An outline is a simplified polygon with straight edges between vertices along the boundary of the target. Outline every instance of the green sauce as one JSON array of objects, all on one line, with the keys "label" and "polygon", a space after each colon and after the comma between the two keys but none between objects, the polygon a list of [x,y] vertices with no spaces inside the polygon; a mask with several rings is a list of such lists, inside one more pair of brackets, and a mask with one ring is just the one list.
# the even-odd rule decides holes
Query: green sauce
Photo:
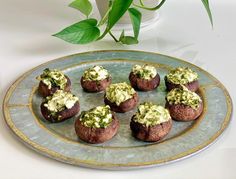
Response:
[{"label": "green sauce", "polygon": [[110,123],[111,123],[113,119],[112,117],[112,113],[109,106],[107,105],[103,105],[105,106],[100,106],[93,108],[88,111],[83,111],[80,116],[80,119],[79,119],[84,126],[92,128],[104,128],[108,127]]},{"label": "green sauce", "polygon": [[194,81],[198,79],[198,74],[189,68],[187,66],[186,68],[182,67],[177,67],[179,68],[174,69],[169,72],[166,77],[169,82],[176,84],[186,84]]},{"label": "green sauce", "polygon": [[115,103],[119,106],[121,103],[129,99],[131,99],[136,92],[131,86],[124,82],[122,83],[120,83],[112,84],[106,88],[106,97],[110,102]]},{"label": "green sauce", "polygon": [[157,71],[155,67],[145,64],[146,65],[139,66],[141,65],[137,65],[133,66],[132,71],[134,74],[138,76],[138,78],[140,78],[144,79],[149,80],[153,78],[157,75]]},{"label": "green sauce", "polygon": [[46,68],[41,75],[36,78],[41,81],[48,86],[48,89],[51,89],[53,87],[58,87],[63,90],[65,89],[67,83],[67,79],[64,74],[60,71],[56,69],[51,70],[47,68]]},{"label": "green sauce", "polygon": [[105,69],[101,66],[95,66],[93,67],[88,69],[84,72],[83,76],[83,80],[86,81],[100,81],[106,79],[110,76],[107,70]]},{"label": "green sauce", "polygon": [[194,109],[197,109],[202,101],[199,95],[194,92],[192,92],[189,90],[184,86],[183,85],[181,90],[181,88],[176,88],[172,90],[168,93],[166,98],[169,104],[173,105],[174,104],[181,104],[189,106]]},{"label": "green sauce", "polygon": [[135,115],[133,119],[134,121],[144,125],[148,127],[149,126],[154,126],[162,123],[165,122],[169,121],[171,118],[168,110],[161,106],[153,104],[154,103],[148,102],[146,102],[139,105],[138,110]]},{"label": "green sauce", "polygon": [[55,115],[57,113],[62,111],[66,109],[71,109],[78,100],[79,100],[78,97],[77,97],[69,92],[66,92],[62,90],[57,90],[52,96],[48,96],[44,105],[51,113],[51,115]]}]

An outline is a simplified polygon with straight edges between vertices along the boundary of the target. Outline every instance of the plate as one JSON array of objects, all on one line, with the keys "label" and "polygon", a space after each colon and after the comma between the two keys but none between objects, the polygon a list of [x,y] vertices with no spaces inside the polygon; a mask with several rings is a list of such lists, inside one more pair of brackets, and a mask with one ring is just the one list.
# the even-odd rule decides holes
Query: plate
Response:
[{"label": "plate", "polygon": [[[9,127],[20,140],[36,151],[51,158],[70,164],[94,168],[105,169],[124,169],[139,168],[162,165],[188,157],[200,151],[208,146],[219,137],[229,124],[232,110],[232,103],[229,94],[223,85],[215,78],[207,72],[200,68],[185,61],[169,56],[153,53],[137,51],[96,51],[91,52],[76,54],[57,59],[41,65],[23,74],[9,89],[4,99],[3,110],[6,122]],[[124,114],[117,114],[120,121],[120,128],[117,135],[111,140],[102,144],[88,144],[78,139],[75,133],[74,126],[74,122],[78,115],[64,122],[55,124],[50,123],[44,120],[40,112],[40,106],[42,99],[38,94],[37,88],[38,84],[36,77],[41,74],[45,68],[54,68],[62,70],[72,80],[72,92],[79,97],[81,106],[81,111],[89,109],[98,105],[102,105],[104,93],[84,93],[79,82],[82,74],[85,69],[95,65],[102,65],[110,71],[113,79],[113,83],[128,81],[128,76],[132,66],[135,64],[144,64],[146,63],[152,64],[156,67],[161,78],[161,83],[157,90],[149,92],[138,92],[140,99],[139,103],[146,101],[151,101],[161,105],[165,105],[165,100],[166,90],[163,78],[171,68],[182,66],[189,67],[199,73],[201,86],[199,91],[202,96],[204,104],[204,110],[201,116],[195,122],[173,122],[173,127],[167,137],[160,142],[152,143],[139,141],[132,137],[129,125],[130,119],[136,109]]]}]

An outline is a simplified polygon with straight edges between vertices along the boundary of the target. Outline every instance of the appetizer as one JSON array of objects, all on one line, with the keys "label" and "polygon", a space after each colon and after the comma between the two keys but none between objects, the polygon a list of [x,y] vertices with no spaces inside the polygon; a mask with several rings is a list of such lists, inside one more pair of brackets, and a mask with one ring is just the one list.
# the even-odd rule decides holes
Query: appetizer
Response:
[{"label": "appetizer", "polygon": [[49,121],[54,123],[59,122],[61,122],[76,115],[79,111],[80,108],[79,103],[79,98],[69,92],[66,92],[62,90],[58,90],[51,96],[46,97],[45,101],[41,104],[41,112],[45,119]]},{"label": "appetizer", "polygon": [[167,94],[166,99],[166,106],[169,110],[171,117],[176,120],[181,121],[189,121],[197,119],[199,117],[203,110],[203,104],[202,100],[198,94],[189,90],[184,86],[181,86],[181,88],[176,88],[172,90]]},{"label": "appetizer", "polygon": [[60,71],[56,69],[51,70],[47,68],[46,68],[41,75],[36,78],[40,81],[39,84],[38,90],[40,94],[44,97],[50,96],[58,90],[70,91],[71,87],[71,82],[69,78]]},{"label": "appetizer", "polygon": [[139,65],[137,65],[133,66],[132,70],[129,75],[129,79],[132,87],[138,90],[143,91],[149,91],[153,90],[157,88],[160,82],[160,77],[155,67],[146,64],[141,66]]},{"label": "appetizer", "polygon": [[130,127],[132,131],[132,135],[136,138],[143,141],[153,142],[158,141],[162,139],[168,134],[171,129],[172,125],[172,120],[168,110],[161,106],[156,105],[150,102],[146,102],[139,105],[138,110],[136,113],[132,118],[130,123]]},{"label": "appetizer", "polygon": [[182,85],[186,86],[189,90],[194,92],[198,90],[199,86],[198,78],[198,74],[194,71],[187,67],[179,67],[170,71],[165,77],[165,83],[168,91],[169,91],[175,88],[179,88]]},{"label": "appetizer", "polygon": [[119,128],[119,122],[112,111],[111,111],[109,106],[107,105],[103,105],[105,106],[99,106],[91,109],[87,111],[83,111],[75,123],[75,129],[76,133],[80,139],[86,142],[91,143],[102,143],[109,140],[116,135],[117,132]]},{"label": "appetizer", "polygon": [[112,84],[106,88],[105,92],[105,96],[104,100],[105,104],[110,106],[112,111],[123,113],[131,110],[137,105],[138,101],[138,95],[136,91],[129,85],[125,82],[121,83]]},{"label": "appetizer", "polygon": [[94,67],[87,69],[84,73],[81,79],[81,85],[85,91],[90,92],[99,92],[105,90],[108,85],[110,85],[111,81],[111,76],[106,69],[101,66],[94,66]]}]

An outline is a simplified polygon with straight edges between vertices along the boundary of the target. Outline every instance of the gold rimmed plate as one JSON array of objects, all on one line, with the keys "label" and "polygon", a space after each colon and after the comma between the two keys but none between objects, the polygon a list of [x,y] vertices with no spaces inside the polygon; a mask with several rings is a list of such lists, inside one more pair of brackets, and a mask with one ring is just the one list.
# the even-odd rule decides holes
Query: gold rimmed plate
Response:
[{"label": "gold rimmed plate", "polygon": [[[223,85],[215,78],[207,72],[194,65],[179,59],[159,54],[139,51],[97,51],[72,55],[54,60],[39,66],[22,75],[9,89],[5,97],[3,108],[5,119],[9,127],[19,139],[33,149],[42,154],[54,159],[71,164],[93,168],[110,169],[126,169],[152,166],[156,166],[172,162],[192,155],[205,148],[215,141],[218,137],[226,128],[230,121],[232,110],[232,103],[229,94]],[[43,99],[38,94],[37,88],[38,82],[35,78],[42,73],[43,69],[48,68],[56,68],[61,70],[72,80],[72,92],[79,97],[81,106],[81,111],[103,104],[104,93],[87,93],[82,90],[80,83],[80,79],[84,70],[95,65],[102,65],[112,74],[113,83],[128,81],[128,77],[131,67],[135,64],[143,64],[149,63],[156,67],[161,78],[161,83],[157,90],[146,92],[138,92],[140,99],[139,103],[146,101],[151,101],[157,104],[164,105],[166,92],[163,78],[170,69],[175,67],[182,66],[189,67],[197,72],[200,77],[199,81],[201,86],[199,92],[203,98],[204,106],[204,110],[202,114],[196,121],[188,122],[174,122],[170,133],[161,142],[151,143],[139,141],[132,137],[129,125],[130,119],[136,109],[124,114],[117,114],[121,124],[117,135],[111,140],[102,144],[95,145],[86,143],[78,139],[75,133],[74,126],[74,122],[77,116],[61,123],[50,123],[44,120],[40,112],[40,105]]]}]

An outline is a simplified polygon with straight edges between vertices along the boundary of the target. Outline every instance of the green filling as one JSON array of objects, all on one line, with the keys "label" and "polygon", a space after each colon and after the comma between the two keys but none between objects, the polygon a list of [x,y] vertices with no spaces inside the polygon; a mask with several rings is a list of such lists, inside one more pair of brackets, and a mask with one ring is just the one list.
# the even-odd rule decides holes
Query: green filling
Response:
[{"label": "green filling", "polygon": [[74,95],[69,92],[66,92],[62,90],[57,90],[52,96],[48,96],[44,105],[51,113],[51,115],[56,115],[57,113],[62,111],[66,109],[71,109],[79,99]]},{"label": "green filling", "polygon": [[92,128],[106,128],[112,121],[113,120],[111,111],[109,106],[107,105],[103,105],[105,106],[100,106],[93,108],[88,111],[84,111],[81,113],[80,120],[84,126]]},{"label": "green filling", "polygon": [[176,88],[172,90],[168,93],[166,98],[169,104],[173,105],[174,104],[181,104],[189,106],[194,109],[197,109],[202,101],[199,95],[194,92],[192,92],[189,90],[184,86],[183,85],[181,90],[181,88]]},{"label": "green filling", "polygon": [[112,84],[106,88],[106,97],[110,102],[115,103],[119,106],[121,103],[129,99],[131,99],[136,92],[132,87],[125,82],[121,83]]},{"label": "green filling", "polygon": [[161,106],[153,104],[154,103],[148,102],[146,102],[139,105],[138,110],[135,115],[133,119],[134,121],[144,125],[148,127],[149,126],[154,126],[162,123],[165,122],[169,121],[171,118],[168,110]]},{"label": "green filling", "polygon": [[149,80],[153,78],[157,75],[157,71],[155,67],[145,64],[146,65],[137,65],[133,66],[132,71],[132,72],[140,78],[144,79]]},{"label": "green filling", "polygon": [[83,80],[86,81],[100,81],[106,79],[110,76],[107,70],[105,69],[103,68],[105,67],[99,66],[95,66],[93,67],[88,69],[84,72],[83,76]]},{"label": "green filling", "polygon": [[53,87],[58,87],[63,90],[65,89],[67,83],[67,79],[64,74],[60,71],[55,69],[51,70],[47,68],[46,68],[41,75],[36,78],[41,81],[48,86],[48,89],[51,89]]},{"label": "green filling", "polygon": [[168,75],[167,73],[167,77],[166,75],[168,81],[175,84],[186,84],[194,81],[198,79],[198,74],[189,68],[187,66],[186,68],[182,67],[177,67],[179,68],[176,68],[170,71]]}]

